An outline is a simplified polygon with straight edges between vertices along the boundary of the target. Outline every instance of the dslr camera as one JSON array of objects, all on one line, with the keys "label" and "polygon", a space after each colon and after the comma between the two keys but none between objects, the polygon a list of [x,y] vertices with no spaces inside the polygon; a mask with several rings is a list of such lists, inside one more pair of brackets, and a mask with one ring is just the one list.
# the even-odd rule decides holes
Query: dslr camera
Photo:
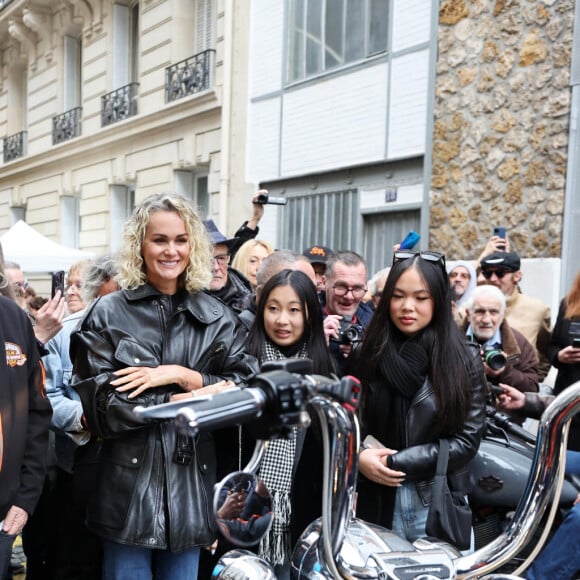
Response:
[{"label": "dslr camera", "polygon": [[364,333],[364,327],[358,324],[352,323],[352,317],[343,317],[340,322],[338,333],[338,337],[334,340],[341,344],[350,344],[362,341],[363,331]]},{"label": "dslr camera", "polygon": [[482,352],[483,360],[490,368],[496,371],[501,369],[506,366],[507,362],[507,358],[500,348],[499,349],[493,346],[485,346]]}]

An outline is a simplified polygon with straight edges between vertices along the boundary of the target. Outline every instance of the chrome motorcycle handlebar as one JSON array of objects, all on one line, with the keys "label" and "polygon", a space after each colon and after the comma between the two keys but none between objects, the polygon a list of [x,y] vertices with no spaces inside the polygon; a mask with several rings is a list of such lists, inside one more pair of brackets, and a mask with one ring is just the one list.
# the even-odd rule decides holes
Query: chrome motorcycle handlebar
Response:
[{"label": "chrome motorcycle handlebar", "polygon": [[576,382],[555,398],[545,411],[540,419],[532,468],[528,482],[513,519],[507,529],[495,540],[472,554],[458,558],[455,562],[458,579],[466,579],[479,577],[498,568],[509,561],[527,544],[537,527],[546,509],[559,473],[559,467],[564,470],[564,462],[559,460],[565,450],[567,441],[567,432],[564,428],[580,410],[580,382]]}]

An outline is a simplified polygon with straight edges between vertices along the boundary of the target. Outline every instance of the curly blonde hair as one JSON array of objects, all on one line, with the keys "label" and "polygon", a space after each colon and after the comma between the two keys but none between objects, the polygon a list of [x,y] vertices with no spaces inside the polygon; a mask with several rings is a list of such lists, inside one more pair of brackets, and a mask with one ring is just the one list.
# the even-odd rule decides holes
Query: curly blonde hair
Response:
[{"label": "curly blonde hair", "polygon": [[172,191],[163,193],[150,195],[138,204],[124,227],[123,234],[123,242],[119,255],[119,272],[117,280],[122,289],[135,289],[145,284],[147,280],[145,265],[142,254],[142,247],[148,222],[152,213],[159,211],[176,212],[184,221],[190,245],[190,253],[188,266],[179,278],[179,285],[191,293],[208,287],[211,277],[211,258],[213,254],[212,246],[204,226],[190,201]]}]

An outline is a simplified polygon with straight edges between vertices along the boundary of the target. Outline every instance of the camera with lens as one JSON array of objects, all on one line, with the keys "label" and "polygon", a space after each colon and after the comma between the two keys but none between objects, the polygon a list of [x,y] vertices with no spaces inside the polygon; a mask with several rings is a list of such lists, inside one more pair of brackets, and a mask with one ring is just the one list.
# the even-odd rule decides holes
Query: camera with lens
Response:
[{"label": "camera with lens", "polygon": [[364,327],[358,324],[352,323],[352,317],[343,317],[340,322],[340,325],[338,331],[338,337],[334,340],[342,344],[350,344],[362,341]]},{"label": "camera with lens", "polygon": [[507,363],[507,358],[501,349],[499,349],[493,346],[485,346],[482,353],[483,360],[490,368],[496,371],[501,369],[505,367]]}]

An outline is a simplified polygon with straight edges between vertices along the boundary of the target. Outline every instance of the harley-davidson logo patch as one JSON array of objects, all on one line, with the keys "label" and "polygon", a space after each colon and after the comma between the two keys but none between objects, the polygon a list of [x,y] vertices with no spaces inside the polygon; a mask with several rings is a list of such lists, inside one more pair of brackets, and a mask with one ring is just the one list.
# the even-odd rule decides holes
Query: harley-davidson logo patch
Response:
[{"label": "harley-davidson logo patch", "polygon": [[5,342],[6,360],[7,364],[11,367],[22,366],[26,363],[27,357],[25,353],[23,353],[22,348],[18,344],[11,342]]}]

